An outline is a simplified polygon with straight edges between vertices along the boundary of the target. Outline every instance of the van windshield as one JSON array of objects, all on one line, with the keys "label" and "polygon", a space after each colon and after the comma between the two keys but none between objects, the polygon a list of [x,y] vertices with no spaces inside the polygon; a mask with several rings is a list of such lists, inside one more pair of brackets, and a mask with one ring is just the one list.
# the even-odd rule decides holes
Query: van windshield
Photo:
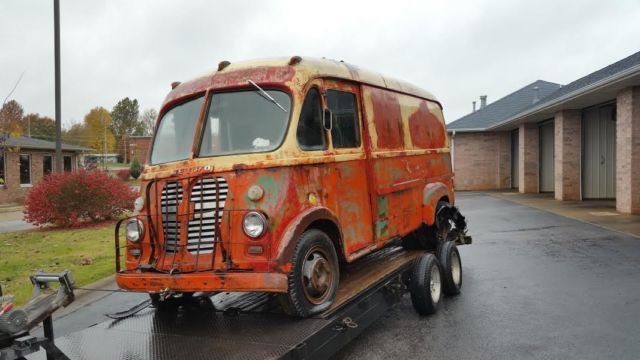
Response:
[{"label": "van windshield", "polygon": [[275,150],[282,143],[287,128],[291,105],[291,99],[285,92],[277,90],[265,90],[277,103],[272,102],[257,90],[217,93],[212,95],[207,115],[206,123],[199,152],[200,157],[247,153],[264,152]]},{"label": "van windshield", "polygon": [[157,164],[181,160],[188,159],[191,153],[193,139],[197,122],[204,97],[201,96],[176,106],[171,109],[164,114],[158,126],[153,144],[151,159],[151,164]]}]

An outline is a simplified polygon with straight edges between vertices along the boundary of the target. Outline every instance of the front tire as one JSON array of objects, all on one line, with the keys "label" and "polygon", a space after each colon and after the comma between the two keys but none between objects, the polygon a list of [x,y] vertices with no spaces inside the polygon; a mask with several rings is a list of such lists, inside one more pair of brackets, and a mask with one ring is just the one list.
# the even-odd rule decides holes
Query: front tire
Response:
[{"label": "front tire", "polygon": [[311,229],[304,232],[298,241],[292,262],[292,269],[288,276],[288,292],[280,296],[283,307],[288,314],[303,317],[307,317],[322,312],[330,307],[336,295],[340,276],[338,257],[332,242],[326,233],[316,229]]}]

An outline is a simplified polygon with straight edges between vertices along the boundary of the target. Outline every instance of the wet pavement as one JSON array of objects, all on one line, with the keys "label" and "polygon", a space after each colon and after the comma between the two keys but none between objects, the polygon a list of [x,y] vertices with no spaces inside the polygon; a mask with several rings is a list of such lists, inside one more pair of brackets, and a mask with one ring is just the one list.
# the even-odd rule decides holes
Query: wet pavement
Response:
[{"label": "wet pavement", "polygon": [[[640,239],[523,205],[482,194],[459,194],[457,203],[469,220],[469,228],[474,240],[474,245],[459,247],[463,264],[463,286],[461,296],[445,299],[439,312],[433,316],[419,317],[414,311],[407,297],[340,352],[337,358],[346,359],[426,358],[435,359],[501,359],[530,358],[553,359],[565,358],[578,359],[638,359],[640,352]],[[81,306],[78,310],[57,319],[54,323],[57,337],[105,320],[104,313],[129,308],[147,297],[143,294],[114,293]]]},{"label": "wet pavement", "polygon": [[460,296],[446,299],[438,314],[422,318],[414,313],[410,301],[406,299],[345,348],[339,356],[343,359],[369,358],[488,359],[514,359],[527,358],[552,359],[640,359],[640,239],[515,203],[480,194],[458,195],[458,203],[469,220],[469,228],[474,240],[474,245],[459,248],[463,264],[463,288]]}]

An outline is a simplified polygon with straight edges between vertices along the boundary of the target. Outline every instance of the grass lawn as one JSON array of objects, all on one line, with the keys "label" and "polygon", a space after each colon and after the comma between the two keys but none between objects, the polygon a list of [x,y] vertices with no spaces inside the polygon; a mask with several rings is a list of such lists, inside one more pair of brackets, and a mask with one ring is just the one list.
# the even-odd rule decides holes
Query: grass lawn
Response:
[{"label": "grass lawn", "polygon": [[77,229],[47,230],[34,230],[0,234],[0,283],[5,294],[16,294],[16,305],[21,305],[27,302],[31,295],[32,287],[28,276],[39,270],[47,272],[61,272],[66,269],[71,270],[77,286],[83,286],[108,276],[115,272],[114,252],[114,222],[102,225]]}]

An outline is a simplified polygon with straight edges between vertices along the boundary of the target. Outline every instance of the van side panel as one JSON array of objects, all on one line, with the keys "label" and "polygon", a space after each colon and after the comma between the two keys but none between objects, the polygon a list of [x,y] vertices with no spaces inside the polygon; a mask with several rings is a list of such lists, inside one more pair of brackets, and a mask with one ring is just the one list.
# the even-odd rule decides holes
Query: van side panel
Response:
[{"label": "van side panel", "polygon": [[[375,226],[375,239],[380,246],[392,238],[405,235],[419,227],[423,222],[423,201],[425,185],[432,183],[442,183],[451,190],[452,174],[445,127],[439,105],[425,100],[383,89],[362,85],[362,95],[366,119],[368,142],[368,153],[370,160],[372,189],[371,194]],[[394,132],[392,142],[389,134],[391,129],[402,129],[400,149]],[[396,125],[391,123],[400,122]]]}]

